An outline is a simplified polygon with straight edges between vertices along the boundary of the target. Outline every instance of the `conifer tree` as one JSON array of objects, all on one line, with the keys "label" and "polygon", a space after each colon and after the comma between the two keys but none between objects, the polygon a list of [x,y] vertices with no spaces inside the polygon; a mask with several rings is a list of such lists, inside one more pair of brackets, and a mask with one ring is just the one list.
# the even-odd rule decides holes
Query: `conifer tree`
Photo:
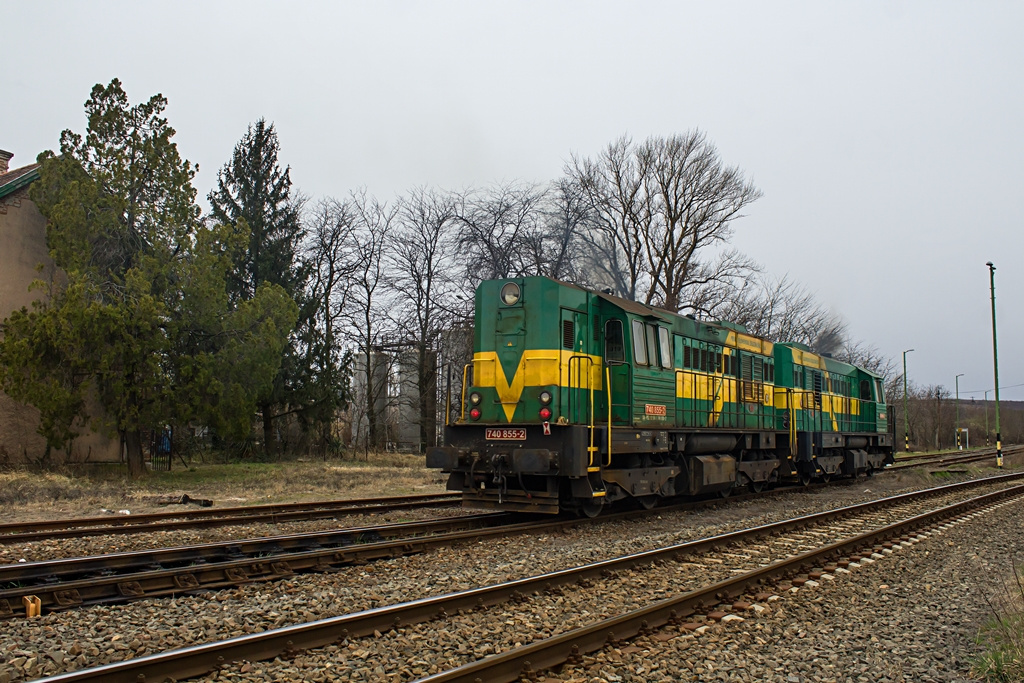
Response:
[{"label": "conifer tree", "polygon": [[[76,435],[75,419],[91,418],[91,426],[114,429],[124,438],[130,474],[143,472],[142,434],[172,421],[208,423],[224,431],[238,431],[255,409],[255,396],[265,394],[280,365],[281,351],[297,316],[296,306],[279,285],[262,285],[245,306],[227,309],[230,255],[244,250],[246,227],[202,227],[191,181],[196,168],[180,157],[172,138],[175,132],[161,115],[167,104],[161,94],[133,106],[116,78],[108,86],[96,85],[86,106],[89,127],[84,137],[66,129],[61,135],[61,154],[42,153],[39,181],[32,186],[31,197],[47,220],[47,246],[63,276],[53,282],[47,297],[5,319],[0,344],[0,384],[10,396],[39,408],[48,448],[64,446]],[[103,415],[86,415],[86,390],[93,390],[103,409]]]},{"label": "conifer tree", "polygon": [[[231,160],[219,171],[217,188],[208,195],[212,208],[212,218],[221,223],[237,224],[244,219],[249,229],[248,248],[237,254],[229,289],[232,305],[236,306],[252,298],[264,282],[279,285],[300,307],[300,321],[309,318],[308,306],[303,306],[306,273],[298,255],[304,233],[300,213],[300,202],[292,201],[290,167],[281,169],[278,159],[280,146],[274,126],[261,118],[250,127],[235,147]],[[283,353],[281,367],[270,390],[260,397],[259,404],[262,419],[264,446],[269,456],[275,452],[274,419],[300,405],[302,364],[293,336]]]}]

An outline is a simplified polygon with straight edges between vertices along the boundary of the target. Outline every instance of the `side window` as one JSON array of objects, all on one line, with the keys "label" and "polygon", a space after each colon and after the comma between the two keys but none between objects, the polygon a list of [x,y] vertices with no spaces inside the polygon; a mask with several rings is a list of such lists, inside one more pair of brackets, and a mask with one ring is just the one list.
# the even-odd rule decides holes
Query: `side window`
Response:
[{"label": "side window", "polygon": [[648,357],[648,364],[653,367],[658,367],[658,348],[657,329],[654,325],[646,324],[646,337]]},{"label": "side window", "polygon": [[622,325],[622,321],[618,320],[608,320],[605,327],[605,359],[611,361],[624,361],[624,343]]},{"label": "side window", "polygon": [[860,383],[860,399],[866,401],[871,401],[871,395],[870,384],[868,380],[862,380]]},{"label": "side window", "polygon": [[647,365],[647,354],[645,340],[644,324],[637,319],[632,322],[632,337],[634,353],[634,359],[637,365]]},{"label": "side window", "polygon": [[658,329],[661,357],[661,366],[664,368],[671,368],[672,366],[670,338],[668,328],[660,327]]},{"label": "side window", "polygon": [[881,403],[885,400],[884,395],[882,381],[878,379],[875,379],[875,387],[876,393],[875,402]]}]

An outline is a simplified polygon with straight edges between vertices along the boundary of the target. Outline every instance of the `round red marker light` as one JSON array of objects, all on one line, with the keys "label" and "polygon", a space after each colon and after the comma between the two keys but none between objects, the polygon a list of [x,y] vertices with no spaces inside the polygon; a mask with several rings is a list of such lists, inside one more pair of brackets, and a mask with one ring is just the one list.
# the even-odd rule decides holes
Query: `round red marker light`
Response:
[{"label": "round red marker light", "polygon": [[552,412],[548,407],[544,407],[539,410],[539,415],[541,419],[546,421],[550,419]]},{"label": "round red marker light", "polygon": [[473,420],[475,420],[479,419],[481,415],[481,411],[477,408],[473,408],[470,412],[470,415]]}]

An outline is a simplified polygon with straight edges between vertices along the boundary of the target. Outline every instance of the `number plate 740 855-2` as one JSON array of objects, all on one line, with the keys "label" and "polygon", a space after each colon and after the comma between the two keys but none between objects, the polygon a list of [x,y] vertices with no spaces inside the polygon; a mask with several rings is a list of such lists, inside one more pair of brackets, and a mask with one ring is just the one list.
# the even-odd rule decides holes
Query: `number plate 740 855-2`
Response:
[{"label": "number plate 740 855-2", "polygon": [[486,428],[485,433],[485,438],[489,440],[526,440],[526,428]]}]

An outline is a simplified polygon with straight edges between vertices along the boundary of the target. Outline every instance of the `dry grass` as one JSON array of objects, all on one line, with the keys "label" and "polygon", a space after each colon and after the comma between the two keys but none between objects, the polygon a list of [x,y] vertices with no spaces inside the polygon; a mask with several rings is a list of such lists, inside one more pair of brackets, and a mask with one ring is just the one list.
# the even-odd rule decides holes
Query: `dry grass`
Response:
[{"label": "dry grass", "polygon": [[160,502],[184,493],[194,498],[210,498],[218,506],[224,506],[327,499],[358,498],[440,492],[444,490],[443,479],[436,471],[425,469],[423,456],[380,452],[358,460],[314,460],[270,463],[194,464],[188,468],[176,461],[171,472],[150,472],[138,480],[127,479],[122,467],[97,465],[46,473],[31,469],[16,469],[0,472],[0,504],[6,521],[97,515],[103,509],[129,509],[133,512],[168,510]]},{"label": "dry grass", "polygon": [[27,503],[73,501],[100,496],[107,497],[121,495],[121,487],[109,482],[96,482],[87,477],[82,478],[66,473],[15,469],[5,472],[0,472],[0,504],[9,509],[10,506]]},{"label": "dry grass", "polygon": [[1024,681],[1024,580],[1018,567],[1014,567],[1013,577],[1014,581],[1003,587],[1002,591],[989,600],[989,604],[994,616],[981,632],[979,640],[985,648],[985,653],[976,661],[972,672],[983,680],[993,683],[1004,683]]}]

